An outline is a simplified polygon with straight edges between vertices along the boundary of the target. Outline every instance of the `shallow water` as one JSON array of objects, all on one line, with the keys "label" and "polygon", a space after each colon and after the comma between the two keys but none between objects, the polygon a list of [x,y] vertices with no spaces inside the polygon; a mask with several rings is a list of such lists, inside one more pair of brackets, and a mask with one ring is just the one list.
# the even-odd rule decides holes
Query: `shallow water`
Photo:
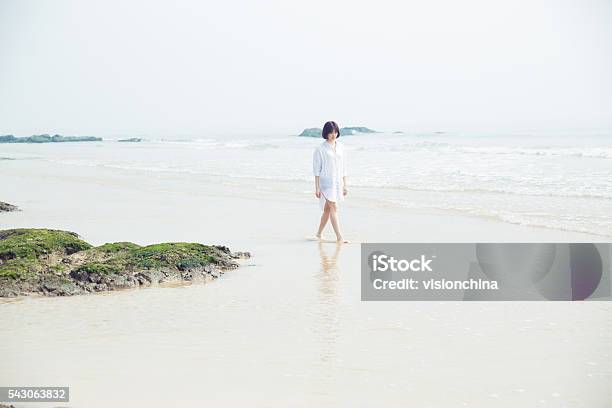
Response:
[{"label": "shallow water", "polygon": [[[388,205],[420,210],[437,211],[495,219],[517,224],[555,228],[612,237],[612,134],[556,134],[540,135],[518,134],[403,134],[381,133],[340,137],[347,147],[350,187],[359,189],[376,206]],[[41,160],[53,165],[66,165],[78,172],[87,167],[117,169],[156,177],[160,175],[177,175],[195,180],[212,180],[216,183],[256,184],[261,188],[298,195],[310,190],[312,182],[311,170],[312,150],[322,139],[291,136],[261,135],[250,137],[226,137],[216,136],[178,140],[169,138],[138,143],[103,142],[43,145],[20,144],[0,145],[0,157],[15,158],[2,164],[17,169],[32,166],[32,161]]]},{"label": "shallow water", "polygon": [[[0,383],[10,385],[66,385],[71,387],[71,407],[119,406],[201,406],[206,403],[227,405],[283,406],[388,405],[512,407],[539,406],[604,407],[612,396],[609,386],[612,375],[610,305],[606,302],[579,303],[507,302],[360,302],[358,273],[359,246],[296,242],[253,247],[255,256],[242,267],[209,284],[117,292],[67,298],[29,298],[2,302],[0,324],[8,331],[0,347],[3,362]],[[278,256],[278,250],[297,256]]]}]

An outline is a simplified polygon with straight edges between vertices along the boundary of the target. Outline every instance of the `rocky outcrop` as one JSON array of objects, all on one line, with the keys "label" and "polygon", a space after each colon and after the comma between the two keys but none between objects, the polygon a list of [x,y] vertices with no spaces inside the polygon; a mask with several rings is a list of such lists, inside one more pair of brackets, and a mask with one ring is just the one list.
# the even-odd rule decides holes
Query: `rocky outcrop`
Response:
[{"label": "rocky outcrop", "polygon": [[102,138],[90,136],[62,136],[57,134],[52,136],[45,134],[40,135],[34,135],[27,137],[16,137],[12,135],[8,135],[0,136],[0,143],[45,143],[68,142],[102,141]]},{"label": "rocky outcrop", "polygon": [[[352,135],[362,133],[380,133],[376,131],[365,127],[344,127],[340,129],[340,135]],[[299,136],[308,137],[322,137],[322,128],[305,128]]]},{"label": "rocky outcrop", "polygon": [[130,288],[177,282],[205,281],[217,278],[226,271],[239,267],[237,259],[250,257],[249,252],[232,252],[225,246],[194,243],[166,243],[143,246],[128,242],[110,243],[95,247],[82,240],[74,232],[44,229],[15,229],[0,231],[0,297],[11,297],[36,293],[48,296],[64,296]]},{"label": "rocky outcrop", "polygon": [[118,142],[141,142],[144,140],[141,138],[129,138],[125,139],[119,139]]},{"label": "rocky outcrop", "polygon": [[14,205],[0,201],[0,212],[18,211],[18,207]]}]

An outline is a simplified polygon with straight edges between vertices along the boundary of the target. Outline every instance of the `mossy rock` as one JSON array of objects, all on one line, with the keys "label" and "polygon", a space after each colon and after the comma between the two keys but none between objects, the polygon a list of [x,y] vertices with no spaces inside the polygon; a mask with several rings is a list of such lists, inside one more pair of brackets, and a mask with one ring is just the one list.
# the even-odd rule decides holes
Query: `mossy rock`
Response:
[{"label": "mossy rock", "polygon": [[156,269],[163,268],[175,268],[179,270],[185,270],[204,266],[219,261],[221,250],[214,246],[209,246],[197,243],[167,243],[155,244],[143,247],[129,242],[119,242],[117,243],[109,243],[87,250],[83,254],[86,260],[81,268],[85,268],[93,272],[108,273],[114,270]]},{"label": "mossy rock", "polygon": [[217,249],[214,247],[196,243],[165,243],[146,246],[131,251],[128,261],[132,266],[146,268],[175,267],[180,270],[184,270],[204,266],[211,263],[216,263],[217,259],[216,254]]},{"label": "mossy rock", "polygon": [[92,248],[90,244],[80,239],[76,233],[65,231],[46,229],[14,229],[0,231],[0,276],[21,277],[30,273],[41,273],[50,263],[48,259],[72,254]]},{"label": "mossy rock", "polygon": [[61,296],[105,290],[111,290],[165,282],[204,280],[217,277],[226,270],[238,267],[237,258],[248,258],[251,254],[242,252],[232,253],[227,247],[216,245],[211,246],[198,243],[165,243],[142,246],[129,242],[108,243],[95,247],[80,239],[78,235],[72,232],[47,229],[16,229],[0,231],[0,296],[15,296],[19,294],[36,292],[51,296]]},{"label": "mossy rock", "polygon": [[106,253],[114,253],[140,248],[140,246],[134,243],[128,242],[117,242],[115,243],[107,243],[103,245],[96,247],[95,250]]},{"label": "mossy rock", "polygon": [[118,265],[108,264],[109,263],[89,262],[91,263],[86,263],[76,268],[71,274],[77,274],[84,273],[89,274],[96,273],[106,275],[108,275],[116,273],[121,272],[122,268]]}]

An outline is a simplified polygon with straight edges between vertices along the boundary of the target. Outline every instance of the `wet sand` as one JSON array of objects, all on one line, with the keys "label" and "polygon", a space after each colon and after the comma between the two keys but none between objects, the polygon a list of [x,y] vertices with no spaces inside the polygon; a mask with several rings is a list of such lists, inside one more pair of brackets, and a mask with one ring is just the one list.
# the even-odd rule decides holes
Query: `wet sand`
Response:
[{"label": "wet sand", "polygon": [[[610,302],[360,302],[359,244],[319,244],[303,239],[316,229],[320,209],[312,193],[296,194],[270,184],[255,184],[243,180],[195,179],[165,175],[152,178],[136,172],[91,168],[72,169],[62,165],[8,163],[0,176],[3,199],[17,205],[24,211],[0,215],[0,228],[41,227],[74,230],[94,244],[115,241],[132,241],[143,244],[165,241],[191,241],[226,244],[233,250],[251,251],[254,256],[241,267],[208,284],[144,289],[65,298],[25,298],[0,301],[0,325],[5,335],[0,345],[1,385],[48,385],[71,386],[71,402],[62,406],[83,407],[132,406],[164,407],[169,406],[194,407],[208,404],[252,406],[354,406],[603,407],[612,399],[612,327]],[[355,189],[340,211],[346,237],[355,242],[455,242],[602,241],[601,237],[444,214],[429,214],[369,205],[367,193]],[[53,404],[16,404],[16,406],[58,406]]]}]

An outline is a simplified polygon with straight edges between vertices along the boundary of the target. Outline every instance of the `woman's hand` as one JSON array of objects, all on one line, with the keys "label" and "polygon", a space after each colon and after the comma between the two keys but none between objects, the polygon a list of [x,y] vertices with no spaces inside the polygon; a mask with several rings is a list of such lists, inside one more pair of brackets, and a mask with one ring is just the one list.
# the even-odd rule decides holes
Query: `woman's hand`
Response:
[{"label": "woman's hand", "polygon": [[348,193],[348,189],[347,187],[343,187],[343,194],[345,197]]},{"label": "woman's hand", "polygon": [[317,187],[315,191],[315,196],[318,198],[320,198],[321,194],[320,188]]}]

